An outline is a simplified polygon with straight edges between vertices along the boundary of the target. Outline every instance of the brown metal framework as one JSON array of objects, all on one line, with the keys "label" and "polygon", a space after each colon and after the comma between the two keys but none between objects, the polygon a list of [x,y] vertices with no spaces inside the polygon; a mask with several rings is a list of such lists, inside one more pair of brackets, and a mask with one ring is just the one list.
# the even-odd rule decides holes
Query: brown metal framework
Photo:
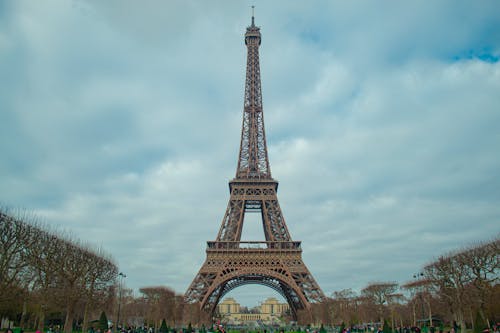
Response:
[{"label": "brown metal framework", "polygon": [[[229,182],[230,196],[229,203],[216,240],[207,242],[207,258],[185,294],[186,300],[191,303],[199,302],[201,308],[213,314],[220,299],[228,292],[242,285],[251,284],[258,284],[270,287],[282,295],[289,303],[293,316],[297,318],[297,310],[310,309],[310,303],[324,300],[324,294],[303,262],[301,245],[301,241],[292,241],[277,199],[278,182],[271,177],[264,126],[259,57],[259,47],[261,43],[260,28],[255,26],[252,15],[252,24],[246,29],[245,42],[247,49],[247,61],[243,120],[238,164],[235,178]],[[241,241],[241,237],[245,213],[251,211],[261,212],[265,241]]]}]

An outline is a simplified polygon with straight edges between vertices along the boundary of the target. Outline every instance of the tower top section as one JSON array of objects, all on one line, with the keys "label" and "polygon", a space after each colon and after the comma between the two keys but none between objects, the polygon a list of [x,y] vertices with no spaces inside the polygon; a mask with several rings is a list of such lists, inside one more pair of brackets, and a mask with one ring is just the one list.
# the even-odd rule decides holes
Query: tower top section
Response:
[{"label": "tower top section", "polygon": [[236,179],[240,180],[247,179],[263,179],[272,180],[268,157],[263,114],[261,82],[259,54],[259,49],[261,42],[261,37],[260,28],[255,25],[255,20],[252,13],[252,21],[250,26],[246,28],[245,39],[245,43],[247,47],[247,58],[245,90],[242,131],[238,165],[236,175]]},{"label": "tower top section", "polygon": [[248,45],[253,45],[260,45],[261,41],[260,27],[255,26],[255,22],[253,10],[254,10],[254,6],[252,6],[252,14],[251,25],[247,28],[245,36],[245,44]]}]

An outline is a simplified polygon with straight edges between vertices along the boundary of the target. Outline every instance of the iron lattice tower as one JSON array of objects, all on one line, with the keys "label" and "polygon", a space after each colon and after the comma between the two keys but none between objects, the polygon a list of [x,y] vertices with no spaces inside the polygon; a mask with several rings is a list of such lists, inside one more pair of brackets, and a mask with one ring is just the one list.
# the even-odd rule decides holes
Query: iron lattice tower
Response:
[{"label": "iron lattice tower", "polygon": [[[311,302],[318,302],[324,299],[324,294],[302,260],[301,242],[292,240],[277,199],[278,182],[272,178],[268,156],[264,124],[259,57],[259,47],[261,43],[260,27],[255,26],[253,15],[252,22],[245,32],[245,43],[247,47],[247,60],[243,118],[238,164],[235,178],[229,182],[230,198],[216,241],[207,241],[206,260],[185,294],[186,301],[190,303],[199,302],[201,308],[213,315],[217,304],[224,295],[238,286],[249,284],[261,284],[272,288],[282,295],[289,304],[293,317],[297,319],[297,311],[304,309],[309,310]],[[250,211],[260,212],[266,241],[241,241],[241,237],[245,213]]]}]

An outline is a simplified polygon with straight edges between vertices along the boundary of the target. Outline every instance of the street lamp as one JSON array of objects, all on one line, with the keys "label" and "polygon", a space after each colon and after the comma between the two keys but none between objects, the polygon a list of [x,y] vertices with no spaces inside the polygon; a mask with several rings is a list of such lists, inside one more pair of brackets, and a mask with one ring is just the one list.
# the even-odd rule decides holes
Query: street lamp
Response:
[{"label": "street lamp", "polygon": [[126,278],[126,275],[123,273],[121,272],[117,275],[119,275],[119,287],[118,304],[118,308],[116,324],[115,329],[115,333],[118,329],[118,327],[120,319],[120,309],[121,305],[122,289],[123,278]]}]

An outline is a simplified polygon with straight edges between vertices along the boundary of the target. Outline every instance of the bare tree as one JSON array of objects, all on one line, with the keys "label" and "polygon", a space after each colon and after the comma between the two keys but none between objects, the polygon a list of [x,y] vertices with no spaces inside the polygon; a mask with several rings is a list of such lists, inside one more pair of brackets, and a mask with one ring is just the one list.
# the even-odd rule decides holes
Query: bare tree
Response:
[{"label": "bare tree", "polygon": [[75,240],[70,241],[60,241],[59,263],[57,273],[60,280],[61,290],[62,297],[66,312],[66,318],[64,327],[65,333],[71,333],[73,325],[75,310],[78,304],[84,299],[91,303],[95,303],[94,297],[98,294],[104,291],[115,281],[118,269],[111,260],[97,256],[93,250],[88,245],[84,246]]},{"label": "bare tree", "polygon": [[87,332],[88,314],[90,309],[96,305],[102,305],[103,301],[108,298],[108,294],[113,290],[111,287],[116,279],[118,272],[118,268],[114,263],[111,257],[104,253],[101,248],[94,253],[89,253],[89,255],[85,257],[82,263],[85,268],[84,281],[85,285],[84,296],[85,302],[82,331]]},{"label": "bare tree", "polygon": [[182,312],[178,316],[178,309],[176,309],[178,300],[176,298],[175,292],[171,288],[162,286],[158,286],[154,287],[148,287],[140,288],[140,292],[142,293],[148,308],[148,312],[147,319],[154,323],[155,329],[159,327],[162,319],[166,319],[166,321],[175,326],[177,318],[182,318]]},{"label": "bare tree", "polygon": [[381,322],[385,321],[384,320],[384,304],[388,303],[389,299],[389,295],[394,294],[398,289],[398,284],[395,282],[375,282],[370,284],[361,291],[364,296],[373,301],[377,308],[378,314]]},{"label": "bare tree", "polygon": [[409,282],[403,285],[402,288],[410,291],[411,297],[410,303],[412,308],[413,318],[413,325],[416,326],[417,324],[416,308],[418,303],[417,300],[420,300],[420,304],[422,308],[422,318],[424,315],[424,304],[427,304],[429,325],[433,326],[432,325],[432,280],[424,277],[422,272],[422,278],[417,279],[419,280]]},{"label": "bare tree", "polygon": [[433,285],[440,296],[446,299],[448,305],[456,320],[464,330],[465,327],[465,320],[464,313],[465,305],[466,287],[469,282],[470,284],[470,277],[467,273],[465,265],[461,260],[457,260],[457,255],[440,256],[438,260],[424,267],[424,273],[427,278],[431,280]]},{"label": "bare tree", "polygon": [[81,246],[76,246],[74,241],[59,240],[59,251],[57,254],[58,265],[56,271],[57,277],[60,281],[60,296],[62,296],[61,302],[65,307],[66,317],[64,327],[64,332],[68,333],[72,332],[75,309],[79,301],[85,294],[84,286],[85,262],[85,258],[90,254]]},{"label": "bare tree", "polygon": [[332,295],[333,308],[339,323],[341,322],[353,324],[357,318],[355,318],[357,302],[356,301],[357,296],[355,292],[351,289],[345,289],[338,291],[334,291]]},{"label": "bare tree", "polygon": [[486,310],[486,305],[488,297],[492,291],[493,285],[499,282],[500,260],[500,237],[490,242],[479,244],[471,247],[457,254],[457,260],[461,262],[464,267],[467,267],[467,271],[470,275],[474,292],[470,295],[473,301],[478,304],[478,310],[479,314],[490,329],[489,319]]},{"label": "bare tree", "polygon": [[8,210],[4,212],[0,208],[0,293],[2,296],[0,302],[12,303],[14,299],[22,298],[24,291],[25,285],[29,280],[30,275],[29,266],[25,256],[25,249],[29,244],[32,232],[32,227],[18,219],[7,214]]},{"label": "bare tree", "polygon": [[28,261],[33,271],[34,275],[33,282],[29,288],[38,304],[38,329],[42,331],[45,319],[45,314],[48,308],[55,305],[56,301],[55,297],[58,293],[59,289],[56,273],[58,264],[57,257],[59,244],[59,240],[56,236],[44,231],[39,230],[30,235],[32,240],[32,245],[26,249]]},{"label": "bare tree", "polygon": [[395,323],[395,318],[397,305],[399,305],[404,299],[404,298],[403,294],[397,293],[393,294],[388,294],[387,296],[387,300],[390,311],[391,323],[391,327],[392,331],[394,331]]}]

